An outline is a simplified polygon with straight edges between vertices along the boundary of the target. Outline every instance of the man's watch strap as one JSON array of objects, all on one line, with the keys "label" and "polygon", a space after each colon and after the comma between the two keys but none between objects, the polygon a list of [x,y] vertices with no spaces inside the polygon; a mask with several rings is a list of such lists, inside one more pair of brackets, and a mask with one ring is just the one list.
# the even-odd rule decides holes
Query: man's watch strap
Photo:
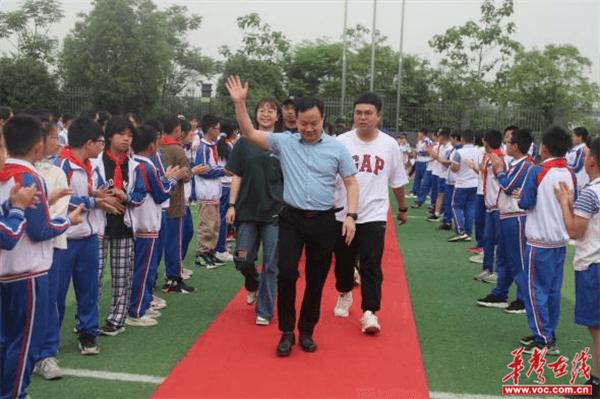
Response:
[{"label": "man's watch strap", "polygon": [[355,222],[358,218],[358,214],[356,213],[347,213],[346,217],[351,217]]},{"label": "man's watch strap", "polygon": [[228,207],[235,207],[235,203],[230,203],[229,202]]}]

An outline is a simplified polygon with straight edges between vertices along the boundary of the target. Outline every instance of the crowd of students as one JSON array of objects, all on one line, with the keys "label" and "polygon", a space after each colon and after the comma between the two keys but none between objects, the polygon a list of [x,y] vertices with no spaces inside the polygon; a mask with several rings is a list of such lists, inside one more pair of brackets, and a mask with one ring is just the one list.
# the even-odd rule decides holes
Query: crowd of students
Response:
[{"label": "crowd of students", "polygon": [[[576,127],[570,133],[559,127],[551,127],[542,134],[539,152],[530,130],[509,126],[503,132],[493,129],[480,133],[469,130],[438,129],[430,139],[426,129],[419,130],[415,152],[411,150],[404,135],[398,141],[415,178],[410,197],[414,198],[413,208],[421,208],[429,197],[429,222],[441,222],[438,229],[453,231],[447,242],[477,242],[467,250],[475,255],[468,259],[483,266],[473,279],[494,285],[488,295],[475,301],[479,306],[500,309],[512,314],[526,314],[530,334],[518,340],[525,354],[541,350],[552,357],[560,354],[556,333],[559,322],[563,273],[567,245],[571,239],[575,246],[574,268],[576,285],[575,322],[589,328],[593,343],[593,359],[592,376],[588,383],[593,385],[594,397],[598,397],[600,363],[600,230],[600,137],[592,138],[584,127]],[[509,302],[509,291],[514,282],[515,299]]]},{"label": "crowd of students", "polygon": [[[526,315],[531,334],[519,340],[527,354],[541,349],[554,356],[560,353],[556,338],[566,244],[575,238],[576,323],[589,327],[594,345],[593,387],[597,395],[600,364],[600,139],[591,140],[585,128],[575,128],[570,134],[556,126],[543,133],[539,153],[530,131],[512,126],[482,133],[440,127],[430,139],[426,129],[420,129],[414,153],[405,134],[395,140],[380,130],[382,101],[375,93],[365,93],[354,101],[353,128],[333,138],[323,132],[324,106],[315,98],[287,99],[282,106],[272,97],[258,100],[252,120],[245,107],[248,85],[231,76],[226,85],[234,104],[241,140],[233,122],[208,113],[201,118],[172,115],[141,122],[132,114],[112,116],[102,112],[55,120],[49,112],[29,110],[15,114],[0,107],[0,246],[0,355],[0,398],[24,398],[33,371],[50,380],[63,376],[57,361],[67,292],[72,281],[76,298],[76,327],[81,355],[99,355],[98,335],[114,336],[125,332],[125,326],[155,327],[167,303],[156,292],[186,294],[195,290],[186,282],[194,272],[183,265],[195,231],[190,204],[199,204],[195,264],[211,270],[231,260],[244,277],[248,305],[255,305],[256,325],[270,325],[276,313],[282,335],[275,353],[288,357],[296,341],[294,330],[298,328],[301,349],[310,353],[318,348],[312,336],[319,319],[322,290],[333,258],[338,299],[333,312],[336,317],[350,317],[353,287],[361,285],[361,330],[367,334],[379,334],[383,274],[381,262],[391,187],[398,205],[397,220],[407,223],[404,187],[414,175],[412,209],[430,203],[428,222],[440,222],[439,229],[453,231],[448,243],[477,240],[470,261],[483,264],[475,279],[496,285],[487,296],[476,301],[478,305]],[[99,304],[106,258],[110,249],[111,303],[104,323],[100,323]],[[295,307],[298,264],[303,248],[306,252],[306,288],[298,322]],[[156,288],[164,254],[165,282]],[[236,236],[233,254],[226,249],[234,227]],[[516,284],[516,298],[508,303],[509,288]],[[264,259],[256,265],[260,246]]]}]

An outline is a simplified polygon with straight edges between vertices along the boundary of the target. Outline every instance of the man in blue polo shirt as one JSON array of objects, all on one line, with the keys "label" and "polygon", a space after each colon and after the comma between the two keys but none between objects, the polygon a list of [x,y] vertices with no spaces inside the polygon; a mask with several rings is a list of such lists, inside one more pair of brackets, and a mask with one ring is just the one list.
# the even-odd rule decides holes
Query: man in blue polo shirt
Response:
[{"label": "man in blue polo shirt", "polygon": [[315,326],[319,320],[322,291],[330,266],[337,233],[334,207],[336,180],[338,174],[342,177],[347,193],[347,215],[342,226],[342,233],[348,245],[354,237],[358,194],[358,186],[355,176],[357,170],[347,149],[335,139],[323,134],[324,108],[322,101],[312,98],[295,99],[298,133],[287,132],[279,134],[265,133],[255,129],[248,114],[245,103],[248,92],[248,84],[242,84],[238,76],[229,76],[226,85],[234,105],[237,120],[243,135],[263,149],[268,149],[279,156],[284,178],[284,190],[283,197],[285,205],[279,216],[279,264],[278,287],[278,310],[279,328],[283,332],[277,348],[277,356],[288,356],[295,342],[296,311],[295,307],[296,281],[299,275],[298,264],[302,250],[306,246],[306,261],[305,274],[306,286],[298,324],[301,348],[307,352],[314,352],[317,347],[312,337]]}]

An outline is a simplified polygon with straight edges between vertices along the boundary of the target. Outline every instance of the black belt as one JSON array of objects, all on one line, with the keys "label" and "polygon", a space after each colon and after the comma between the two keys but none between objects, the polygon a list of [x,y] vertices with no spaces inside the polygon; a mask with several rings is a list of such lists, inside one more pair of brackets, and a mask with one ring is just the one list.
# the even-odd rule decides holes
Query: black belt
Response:
[{"label": "black belt", "polygon": [[286,204],[286,209],[293,213],[300,215],[306,218],[313,218],[319,216],[338,212],[344,209],[342,208],[331,208],[327,210],[307,210],[296,208]]}]

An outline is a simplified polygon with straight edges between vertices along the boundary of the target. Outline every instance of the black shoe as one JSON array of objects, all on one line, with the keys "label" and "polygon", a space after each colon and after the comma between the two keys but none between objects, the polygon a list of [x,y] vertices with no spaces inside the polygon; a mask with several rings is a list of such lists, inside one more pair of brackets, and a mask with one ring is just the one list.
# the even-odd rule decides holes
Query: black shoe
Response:
[{"label": "black shoe", "polygon": [[181,293],[185,294],[195,291],[194,287],[189,286],[184,282],[182,278],[176,279],[168,279],[166,283],[163,287],[162,291],[166,293]]},{"label": "black shoe", "polygon": [[504,312],[512,314],[525,314],[526,312],[525,307],[523,302],[515,300],[515,301],[511,302],[509,306],[505,309],[504,308]]},{"label": "black shoe", "polygon": [[519,341],[522,346],[527,346],[531,344],[535,340],[535,336],[532,335],[530,336],[521,337]]},{"label": "black shoe", "polygon": [[96,337],[83,333],[79,333],[79,348],[82,355],[97,355],[100,351],[97,345],[96,341]]},{"label": "black shoe", "polygon": [[544,344],[534,340],[528,345],[524,345],[523,353],[529,354],[533,354],[536,348],[541,352],[545,347],[547,350],[546,354],[549,356],[560,356],[560,350],[556,341],[555,340],[548,344]]},{"label": "black shoe", "polygon": [[290,355],[292,348],[295,343],[295,334],[292,332],[284,332],[281,337],[276,350],[277,356],[282,357],[286,357]]},{"label": "black shoe", "polygon": [[443,224],[438,227],[439,230],[444,230],[448,231],[452,230],[452,225],[450,224]]},{"label": "black shoe", "polygon": [[490,294],[483,298],[477,300],[477,304],[480,306],[491,308],[500,308],[504,309],[508,307],[508,305],[507,301],[499,298],[491,294]]},{"label": "black shoe", "polygon": [[225,265],[226,262],[223,261],[217,258],[214,252],[210,252],[212,253],[208,253],[208,256],[214,265],[219,266]]},{"label": "black shoe", "polygon": [[441,216],[431,215],[427,219],[428,222],[435,222],[439,221],[440,217]]},{"label": "black shoe", "polygon": [[123,332],[125,332],[125,327],[123,326],[117,326],[109,322],[107,322],[105,326],[103,326],[100,330],[100,334],[106,336],[115,336]]},{"label": "black shoe", "polygon": [[306,352],[314,352],[317,350],[317,346],[313,339],[311,335],[301,334],[300,337],[300,344],[302,349]]}]

